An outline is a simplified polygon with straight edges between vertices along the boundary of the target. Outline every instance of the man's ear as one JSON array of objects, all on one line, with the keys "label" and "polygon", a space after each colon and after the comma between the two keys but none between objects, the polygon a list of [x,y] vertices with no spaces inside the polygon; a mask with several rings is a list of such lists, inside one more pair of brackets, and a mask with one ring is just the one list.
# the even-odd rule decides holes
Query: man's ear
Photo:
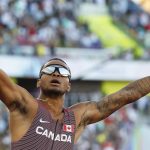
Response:
[{"label": "man's ear", "polygon": [[40,82],[41,82],[39,78],[37,81],[37,88],[41,87],[40,86]]},{"label": "man's ear", "polygon": [[67,92],[69,92],[71,89],[71,85],[70,81],[67,88]]}]

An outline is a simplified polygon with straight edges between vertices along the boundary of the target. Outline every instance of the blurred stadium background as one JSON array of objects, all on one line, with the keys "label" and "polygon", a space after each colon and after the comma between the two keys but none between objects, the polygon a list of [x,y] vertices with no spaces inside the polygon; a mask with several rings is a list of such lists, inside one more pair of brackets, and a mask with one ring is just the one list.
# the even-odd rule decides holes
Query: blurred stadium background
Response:
[{"label": "blurred stadium background", "polygon": [[[41,65],[50,58],[55,57],[63,58],[70,66],[72,73],[72,90],[66,97],[65,105],[69,106],[77,102],[88,100],[99,100],[101,97],[116,91],[132,81],[145,76],[150,75],[150,14],[138,5],[138,0],[130,1],[132,0],[43,0],[0,0],[0,67],[18,84],[26,88],[32,95],[36,97],[38,92],[36,88],[36,82]],[[149,94],[137,102],[121,109],[103,121],[89,126],[86,129],[79,141],[75,146],[74,150],[149,150],[150,144],[150,99]],[[9,150],[10,140],[8,127],[7,110],[4,105],[0,102],[0,150]]]}]

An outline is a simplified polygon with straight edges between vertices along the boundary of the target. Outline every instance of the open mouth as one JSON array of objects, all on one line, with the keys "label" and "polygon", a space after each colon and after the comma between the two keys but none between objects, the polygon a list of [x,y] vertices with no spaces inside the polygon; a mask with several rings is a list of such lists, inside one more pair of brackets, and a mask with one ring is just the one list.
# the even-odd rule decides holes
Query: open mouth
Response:
[{"label": "open mouth", "polygon": [[50,83],[55,84],[60,84],[60,83],[57,79],[53,79],[53,81],[52,79]]}]

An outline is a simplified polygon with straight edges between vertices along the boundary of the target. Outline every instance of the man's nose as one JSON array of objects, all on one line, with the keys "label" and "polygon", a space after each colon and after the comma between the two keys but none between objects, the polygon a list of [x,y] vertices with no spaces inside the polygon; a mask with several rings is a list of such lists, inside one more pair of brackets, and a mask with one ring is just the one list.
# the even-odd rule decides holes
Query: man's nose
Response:
[{"label": "man's nose", "polygon": [[56,70],[51,74],[54,76],[61,76],[61,75],[58,70]]}]

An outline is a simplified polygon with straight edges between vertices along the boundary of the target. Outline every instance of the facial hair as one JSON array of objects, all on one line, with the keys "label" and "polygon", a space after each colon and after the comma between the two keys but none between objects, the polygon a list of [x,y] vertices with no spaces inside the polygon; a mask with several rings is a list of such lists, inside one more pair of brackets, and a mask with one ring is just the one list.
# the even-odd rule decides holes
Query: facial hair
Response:
[{"label": "facial hair", "polygon": [[54,99],[64,95],[65,93],[65,91],[62,91],[54,89],[44,89],[46,90],[42,90],[42,93],[46,96]]}]

